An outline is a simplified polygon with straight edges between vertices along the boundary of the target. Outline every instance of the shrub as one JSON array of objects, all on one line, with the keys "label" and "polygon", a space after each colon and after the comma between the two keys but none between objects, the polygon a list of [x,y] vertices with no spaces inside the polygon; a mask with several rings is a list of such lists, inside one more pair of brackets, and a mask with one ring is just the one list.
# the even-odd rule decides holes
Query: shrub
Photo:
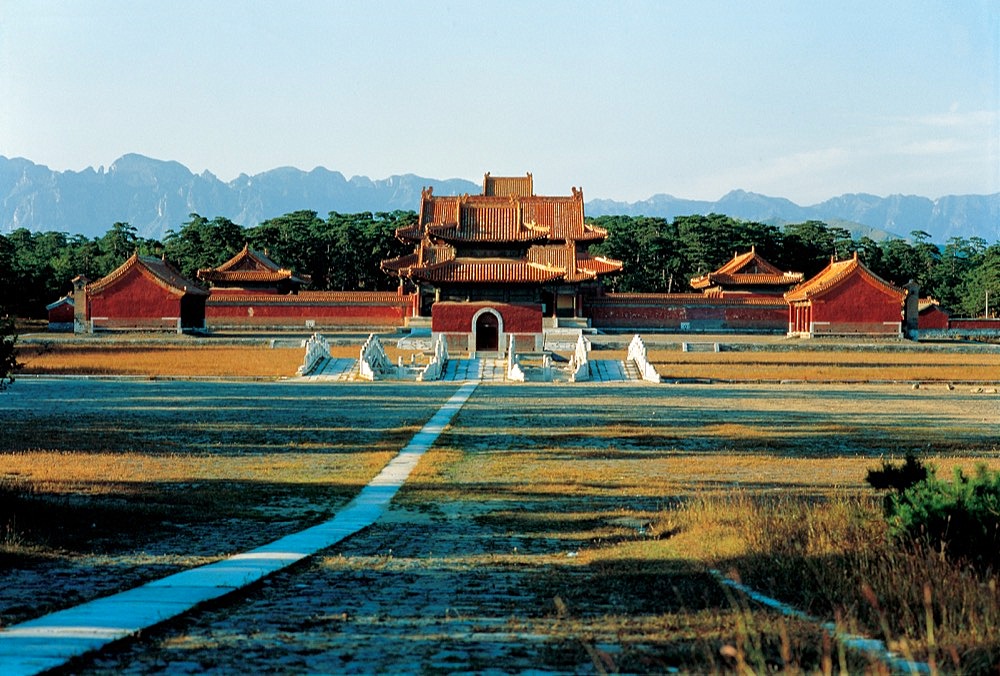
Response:
[{"label": "shrub", "polygon": [[958,468],[952,481],[941,480],[932,475],[895,495],[887,503],[887,517],[890,533],[899,538],[923,541],[953,559],[966,561],[984,567],[997,567],[1000,562],[1000,472],[990,472],[984,465],[980,465],[973,476],[967,476]]},{"label": "shrub", "polygon": [[14,380],[13,373],[20,365],[17,361],[17,351],[15,345],[17,337],[15,330],[13,318],[4,314],[0,307],[0,392]]},{"label": "shrub", "polygon": [[885,490],[892,489],[901,492],[933,475],[933,468],[928,468],[910,452],[905,457],[905,462],[901,465],[893,465],[892,463],[883,461],[882,469],[869,469],[864,481],[876,489]]}]

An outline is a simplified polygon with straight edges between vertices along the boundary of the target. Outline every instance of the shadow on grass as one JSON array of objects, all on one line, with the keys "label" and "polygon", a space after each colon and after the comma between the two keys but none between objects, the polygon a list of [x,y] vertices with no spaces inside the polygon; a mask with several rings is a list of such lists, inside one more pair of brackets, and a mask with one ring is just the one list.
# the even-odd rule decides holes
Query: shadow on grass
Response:
[{"label": "shadow on grass", "polygon": [[303,528],[326,519],[361,490],[361,485],[311,483],[307,484],[200,480],[196,482],[145,482],[122,484],[100,483],[100,493],[87,484],[74,483],[74,492],[45,492],[21,482],[0,482],[0,534],[5,534],[0,552],[0,568],[29,563],[42,552],[58,552],[64,555],[110,554],[136,550],[164,538],[181,534],[196,526],[210,526],[222,533],[256,528],[261,534],[276,527],[282,531]]}]

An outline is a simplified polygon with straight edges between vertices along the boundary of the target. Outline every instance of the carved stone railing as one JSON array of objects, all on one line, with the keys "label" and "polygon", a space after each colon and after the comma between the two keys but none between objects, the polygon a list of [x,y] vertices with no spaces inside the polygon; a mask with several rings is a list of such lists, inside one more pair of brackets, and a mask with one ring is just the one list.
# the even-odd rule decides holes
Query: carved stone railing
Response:
[{"label": "carved stone railing", "polygon": [[430,361],[427,365],[417,376],[417,381],[431,381],[438,380],[442,377],[448,357],[447,341],[445,335],[439,334],[434,345],[434,353]]},{"label": "carved stone railing", "polygon": [[653,365],[648,362],[647,355],[647,349],[640,336],[637,333],[629,344],[627,355],[628,360],[634,362],[643,380],[656,383],[661,382],[660,375],[655,369]]},{"label": "carved stone railing", "polygon": [[515,336],[512,334],[508,336],[508,345],[506,361],[506,372],[508,380],[518,382],[525,382],[525,375],[516,354],[516,343]]},{"label": "carved stone railing", "polygon": [[589,362],[589,352],[591,349],[591,342],[581,334],[578,338],[576,345],[574,354],[570,360],[570,381],[577,382],[589,381],[591,378]]},{"label": "carved stone railing", "polygon": [[305,353],[302,365],[297,370],[297,375],[302,376],[306,375],[313,371],[320,362],[330,357],[330,353],[328,341],[320,333],[315,333],[304,342]]},{"label": "carved stone railing", "polygon": [[397,368],[388,357],[379,339],[375,334],[371,334],[360,350],[359,369],[360,378],[373,381],[397,376]]}]

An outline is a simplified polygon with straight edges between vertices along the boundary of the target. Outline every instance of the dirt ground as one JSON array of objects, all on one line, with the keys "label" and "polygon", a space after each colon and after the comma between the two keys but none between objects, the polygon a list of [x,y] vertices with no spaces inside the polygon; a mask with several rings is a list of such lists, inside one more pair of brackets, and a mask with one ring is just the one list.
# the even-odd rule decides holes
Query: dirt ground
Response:
[{"label": "dirt ground", "polygon": [[[767,385],[579,385],[481,385],[401,491],[384,519],[330,551],[225,601],[145,634],[140,639],[71,667],[80,673],[387,672],[641,671],[712,670],[731,667],[721,650],[745,621],[740,606],[705,573],[703,543],[649,532],[649,524],[679,501],[708,492],[746,491],[822,495],[864,492],[863,474],[881,458],[914,452],[946,469],[983,461],[1000,468],[998,395],[940,387]],[[7,624],[269,541],[331,515],[426,421],[455,388],[447,385],[228,383],[148,381],[22,380],[0,398],[7,435],[0,468],[5,480],[34,483],[37,499],[70,508],[95,501],[113,515],[116,503],[147,508],[148,520],[138,530],[109,520],[65,550],[24,547],[1,561],[0,621]],[[821,643],[818,628],[799,628],[804,655]],[[769,613],[758,613],[757,623],[778,622]]]}]

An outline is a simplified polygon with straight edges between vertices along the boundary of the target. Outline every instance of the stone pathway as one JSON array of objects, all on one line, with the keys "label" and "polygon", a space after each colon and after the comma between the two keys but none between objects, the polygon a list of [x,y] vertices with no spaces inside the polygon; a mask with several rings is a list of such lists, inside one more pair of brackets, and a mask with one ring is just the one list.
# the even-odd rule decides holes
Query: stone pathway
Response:
[{"label": "stone pathway", "polygon": [[592,382],[623,382],[632,379],[626,371],[624,363],[620,360],[591,360],[589,362]]},{"label": "stone pathway", "polygon": [[347,381],[352,379],[353,374],[357,372],[358,366],[358,360],[345,358],[329,358],[323,360],[306,378],[310,380],[323,381]]},{"label": "stone pathway", "polygon": [[467,383],[460,388],[382,471],[342,510],[331,520],[219,562],[187,570],[127,591],[93,601],[0,630],[0,672],[6,676],[38,673],[57,668],[76,658],[184,613],[200,604],[232,593],[333,545],[369,526],[379,519],[422,455],[434,442],[476,388],[477,383]]},{"label": "stone pathway", "polygon": [[[482,382],[508,382],[506,376],[506,361],[502,359],[476,358],[454,359],[447,362],[441,380],[456,382],[478,380]],[[635,367],[620,360],[590,360],[591,382],[627,382],[639,380],[638,373]]]},{"label": "stone pathway", "polygon": [[469,358],[467,359],[452,359],[447,361],[441,380],[459,382],[476,380],[486,382],[506,382],[506,363],[504,359],[477,358]]},{"label": "stone pathway", "polygon": [[244,601],[199,613],[191,622],[153,636],[119,654],[100,654],[84,673],[146,674],[156,672],[175,674],[218,673],[514,673],[530,671],[554,660],[542,656],[556,650],[565,673],[593,671],[581,649],[572,645],[566,650],[551,598],[538,598],[560,553],[543,554],[551,545],[524,542],[483,524],[465,503],[446,514],[429,514],[395,505],[378,523],[305,565],[276,575],[251,592]]}]

